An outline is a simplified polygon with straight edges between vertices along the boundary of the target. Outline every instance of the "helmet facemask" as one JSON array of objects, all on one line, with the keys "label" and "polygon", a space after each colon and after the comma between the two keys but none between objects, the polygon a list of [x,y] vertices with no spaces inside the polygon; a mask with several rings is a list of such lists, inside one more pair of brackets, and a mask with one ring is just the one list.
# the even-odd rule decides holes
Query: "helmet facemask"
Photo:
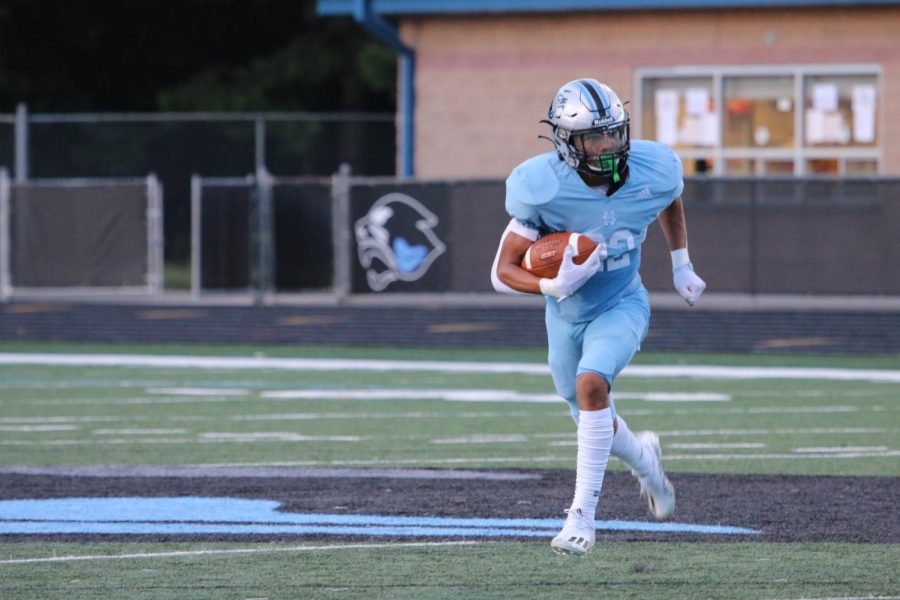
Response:
[{"label": "helmet facemask", "polygon": [[607,180],[614,185],[623,183],[630,146],[630,117],[616,93],[607,86],[593,79],[572,80],[559,89],[550,106],[546,123],[552,127],[552,141],[556,147],[560,158],[582,174]]},{"label": "helmet facemask", "polygon": [[629,123],[626,116],[626,121],[613,127],[588,130],[584,132],[575,132],[568,137],[569,153],[578,161],[579,165],[576,169],[582,172],[599,176],[618,184],[629,153],[630,141]]}]

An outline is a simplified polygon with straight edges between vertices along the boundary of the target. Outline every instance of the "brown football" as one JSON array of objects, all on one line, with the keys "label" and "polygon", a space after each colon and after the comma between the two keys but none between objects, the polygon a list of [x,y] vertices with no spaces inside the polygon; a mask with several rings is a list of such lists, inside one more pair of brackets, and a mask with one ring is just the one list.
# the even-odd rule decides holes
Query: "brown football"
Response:
[{"label": "brown football", "polygon": [[596,243],[585,235],[571,232],[559,232],[546,235],[535,241],[528,250],[522,260],[521,267],[536,276],[544,278],[553,278],[557,275],[563,256],[565,245],[570,244],[577,250],[573,258],[574,264],[582,264],[596,247]]}]

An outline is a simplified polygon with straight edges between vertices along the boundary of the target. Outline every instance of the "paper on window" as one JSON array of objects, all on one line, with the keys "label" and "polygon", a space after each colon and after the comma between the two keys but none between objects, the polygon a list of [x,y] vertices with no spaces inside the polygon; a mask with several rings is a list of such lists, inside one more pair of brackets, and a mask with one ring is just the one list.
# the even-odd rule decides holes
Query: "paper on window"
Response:
[{"label": "paper on window", "polygon": [[685,91],[686,97],[686,110],[689,115],[703,115],[708,112],[709,102],[709,91],[705,88],[690,88]]},{"label": "paper on window", "polygon": [[655,106],[657,113],[670,112],[678,113],[678,104],[679,100],[677,90],[667,89],[658,89],[655,93]]},{"label": "paper on window", "polygon": [[873,143],[875,139],[875,125],[876,91],[875,86],[871,85],[854,85],[852,91],[853,138],[856,142],[863,143]]},{"label": "paper on window", "polygon": [[826,113],[824,117],[824,130],[825,142],[830,143],[835,143],[846,144],[850,139],[849,129],[846,124],[842,115],[836,112]]},{"label": "paper on window", "polygon": [[657,114],[656,129],[656,140],[662,143],[672,146],[678,142],[678,135],[676,114],[672,113],[665,113],[661,114]]},{"label": "paper on window", "polygon": [[698,141],[699,145],[714,147],[718,145],[719,139],[719,121],[715,112],[708,112],[701,117],[701,129],[700,138]]},{"label": "paper on window", "polygon": [[812,86],[812,105],[814,109],[825,112],[836,111],[838,108],[838,88],[836,83],[817,83]]},{"label": "paper on window", "polygon": [[678,140],[677,122],[679,97],[677,90],[663,89],[658,89],[655,93],[656,131],[656,140],[671,146],[676,144]]},{"label": "paper on window", "polygon": [[817,144],[826,142],[825,133],[825,114],[821,110],[809,109],[806,113],[806,126],[805,130],[806,138],[806,142],[810,144]]}]

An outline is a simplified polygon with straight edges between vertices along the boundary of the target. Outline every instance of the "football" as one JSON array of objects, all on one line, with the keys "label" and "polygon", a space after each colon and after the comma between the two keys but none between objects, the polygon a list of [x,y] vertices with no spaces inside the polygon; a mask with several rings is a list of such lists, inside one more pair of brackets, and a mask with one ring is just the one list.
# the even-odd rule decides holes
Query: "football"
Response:
[{"label": "football", "polygon": [[555,278],[558,272],[566,245],[571,245],[574,251],[573,262],[580,265],[586,260],[597,245],[594,241],[582,234],[570,232],[558,232],[546,235],[535,241],[529,248],[522,260],[521,267],[536,276],[544,278]]}]

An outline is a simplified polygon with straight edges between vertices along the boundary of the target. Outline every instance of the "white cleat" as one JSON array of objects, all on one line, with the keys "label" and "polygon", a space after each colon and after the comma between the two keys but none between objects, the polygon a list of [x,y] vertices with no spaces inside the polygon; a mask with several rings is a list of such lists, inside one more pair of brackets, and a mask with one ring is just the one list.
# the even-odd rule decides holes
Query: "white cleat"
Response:
[{"label": "white cleat", "polygon": [[575,555],[580,556],[589,553],[595,545],[595,525],[594,520],[583,514],[580,508],[565,510],[568,515],[565,523],[561,531],[551,542],[551,549],[558,554]]},{"label": "white cleat", "polygon": [[635,434],[637,438],[644,448],[644,452],[650,452],[655,464],[645,476],[633,470],[632,474],[638,478],[641,489],[641,496],[646,498],[650,511],[656,519],[664,519],[672,515],[675,509],[675,490],[663,471],[660,458],[661,453],[658,435],[653,432],[648,431]]}]

